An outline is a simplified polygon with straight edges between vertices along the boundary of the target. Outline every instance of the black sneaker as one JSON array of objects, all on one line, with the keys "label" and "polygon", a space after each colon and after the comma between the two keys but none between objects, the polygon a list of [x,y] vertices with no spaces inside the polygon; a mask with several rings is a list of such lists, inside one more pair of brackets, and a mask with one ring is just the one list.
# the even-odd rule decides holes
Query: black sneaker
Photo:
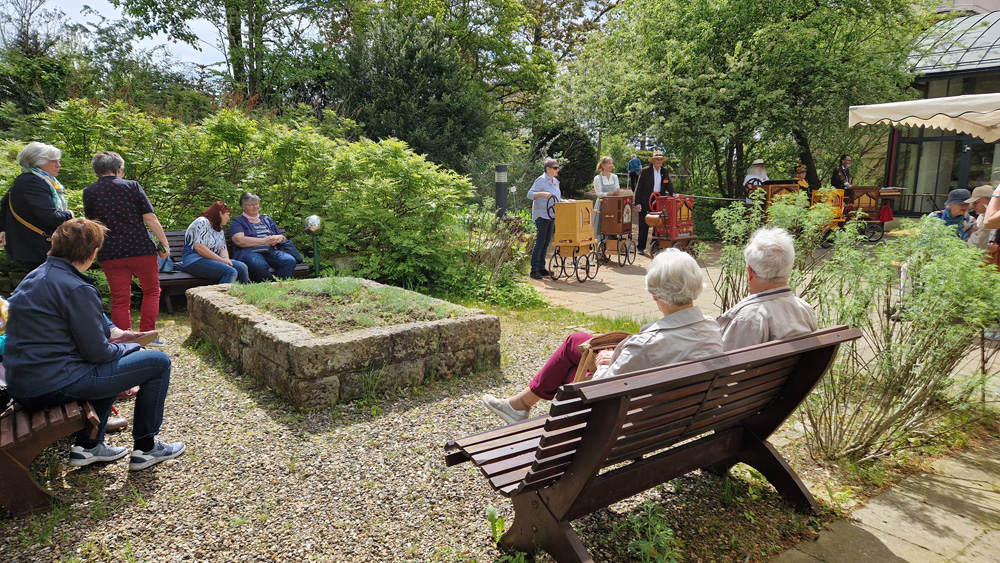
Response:
[{"label": "black sneaker", "polygon": [[529,275],[532,279],[540,280],[544,278],[541,272],[537,270],[532,270]]},{"label": "black sneaker", "polygon": [[539,272],[543,277],[546,276],[550,276],[551,274],[552,273],[548,270],[544,268],[543,268],[539,270]]},{"label": "black sneaker", "polygon": [[643,249],[640,249],[636,251],[638,255],[646,256],[646,254],[644,250]]}]

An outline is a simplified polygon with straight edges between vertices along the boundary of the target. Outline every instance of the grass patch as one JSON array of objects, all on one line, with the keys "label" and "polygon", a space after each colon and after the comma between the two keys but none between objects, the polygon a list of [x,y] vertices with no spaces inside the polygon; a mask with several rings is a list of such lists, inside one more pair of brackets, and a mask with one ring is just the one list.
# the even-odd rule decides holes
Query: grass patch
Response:
[{"label": "grass patch", "polygon": [[420,321],[429,321],[465,315],[469,313],[464,309],[428,296],[391,286],[367,287],[359,279],[335,277],[287,281],[269,284],[232,285],[229,292],[245,302],[285,320],[302,325],[319,334],[332,334],[358,329]]}]

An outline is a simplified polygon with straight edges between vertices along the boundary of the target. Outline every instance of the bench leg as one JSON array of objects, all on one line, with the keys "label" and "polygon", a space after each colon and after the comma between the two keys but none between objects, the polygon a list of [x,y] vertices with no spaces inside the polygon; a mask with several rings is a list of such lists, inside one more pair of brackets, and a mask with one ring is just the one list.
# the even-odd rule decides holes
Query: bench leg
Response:
[{"label": "bench leg", "polygon": [[163,303],[163,306],[170,315],[174,313],[172,306],[172,298],[171,300],[172,293],[169,291],[161,291],[161,299]]},{"label": "bench leg", "polygon": [[787,462],[775,448],[768,441],[759,441],[748,436],[744,439],[743,448],[737,455],[738,461],[745,463],[759,471],[791,504],[803,512],[818,515],[820,512],[818,503]]},{"label": "bench leg", "polygon": [[33,513],[44,511],[50,508],[53,497],[50,492],[33,480],[27,467],[19,462],[6,451],[0,451],[0,473],[3,477],[0,481],[0,504],[16,516],[22,516]]},{"label": "bench leg", "polygon": [[555,520],[536,491],[513,497],[515,517],[510,529],[500,539],[500,548],[508,552],[519,551],[531,554],[539,550],[543,550],[548,553],[559,563],[593,563],[593,560],[569,522]]}]

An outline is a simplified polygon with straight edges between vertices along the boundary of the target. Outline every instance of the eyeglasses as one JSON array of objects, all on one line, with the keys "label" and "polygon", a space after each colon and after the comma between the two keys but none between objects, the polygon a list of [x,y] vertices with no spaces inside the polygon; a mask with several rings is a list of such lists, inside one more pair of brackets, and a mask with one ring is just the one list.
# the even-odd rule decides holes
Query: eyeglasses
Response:
[{"label": "eyeglasses", "polygon": [[560,169],[560,166],[550,166],[549,168],[557,170]]}]

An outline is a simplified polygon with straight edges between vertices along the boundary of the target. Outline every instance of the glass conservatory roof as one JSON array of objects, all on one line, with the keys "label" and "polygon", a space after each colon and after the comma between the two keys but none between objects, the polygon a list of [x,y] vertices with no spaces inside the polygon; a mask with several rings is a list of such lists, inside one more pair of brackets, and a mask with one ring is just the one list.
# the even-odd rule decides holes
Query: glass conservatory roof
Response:
[{"label": "glass conservatory roof", "polygon": [[917,50],[911,59],[913,70],[917,75],[928,76],[940,74],[1000,69],[1000,12],[995,11],[961,17],[937,23],[919,40]]}]

